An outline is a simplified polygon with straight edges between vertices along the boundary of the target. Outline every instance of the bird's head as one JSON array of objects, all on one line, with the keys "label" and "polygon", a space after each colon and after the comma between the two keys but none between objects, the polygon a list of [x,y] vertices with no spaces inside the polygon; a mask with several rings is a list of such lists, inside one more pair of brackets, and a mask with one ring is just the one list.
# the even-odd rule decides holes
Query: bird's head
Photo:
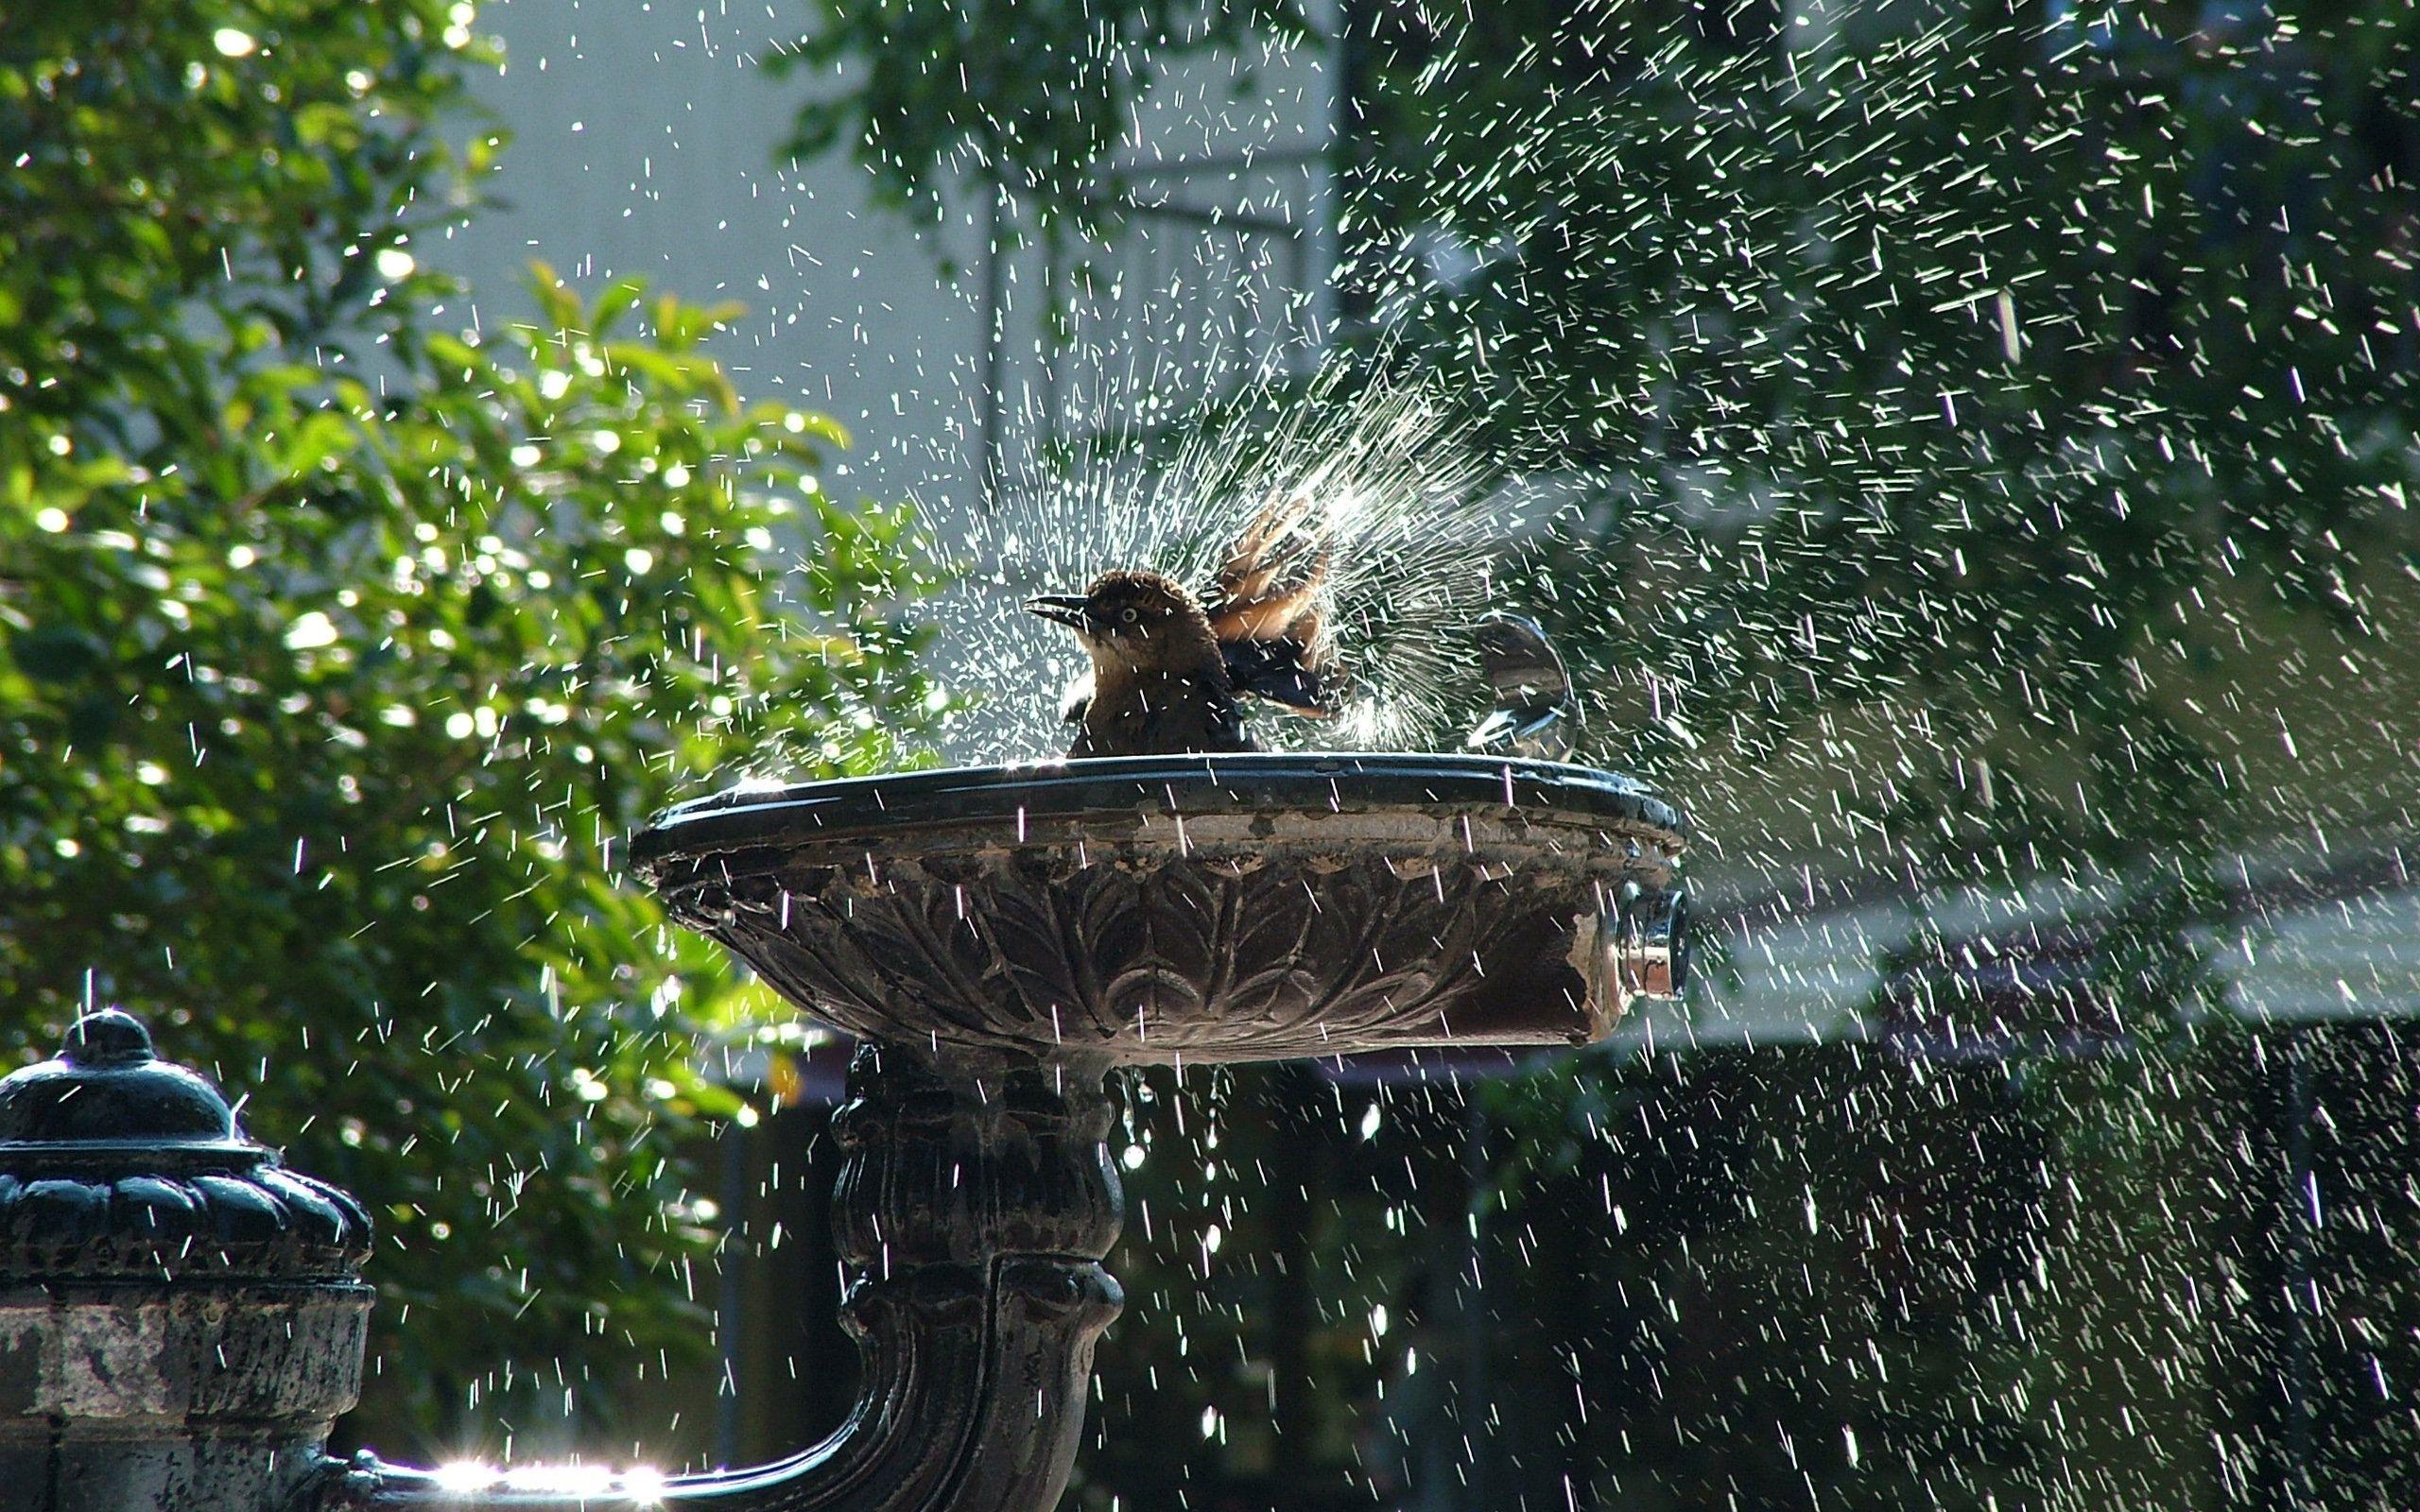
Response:
[{"label": "bird's head", "polygon": [[1206,614],[1192,595],[1172,580],[1149,571],[1120,570],[1102,575],[1082,595],[1043,595],[1026,604],[1028,611],[1073,628],[1098,668],[1187,673],[1219,660],[1219,644]]}]

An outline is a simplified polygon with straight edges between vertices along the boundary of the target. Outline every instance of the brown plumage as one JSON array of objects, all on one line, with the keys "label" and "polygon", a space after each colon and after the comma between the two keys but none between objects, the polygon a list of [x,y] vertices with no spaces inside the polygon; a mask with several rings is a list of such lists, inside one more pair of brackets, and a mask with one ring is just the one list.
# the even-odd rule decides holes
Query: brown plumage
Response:
[{"label": "brown plumage", "polygon": [[1078,728],[1070,757],[1236,751],[1257,748],[1244,729],[1239,698],[1254,696],[1312,717],[1335,712],[1343,680],[1332,663],[1320,599],[1327,567],[1325,544],[1309,524],[1309,504],[1299,500],[1262,511],[1231,549],[1205,601],[1159,573],[1128,569],[1103,574],[1080,595],[1047,595],[1028,601],[1028,610],[1074,628],[1093,662],[1088,690],[1080,684],[1064,713]]}]

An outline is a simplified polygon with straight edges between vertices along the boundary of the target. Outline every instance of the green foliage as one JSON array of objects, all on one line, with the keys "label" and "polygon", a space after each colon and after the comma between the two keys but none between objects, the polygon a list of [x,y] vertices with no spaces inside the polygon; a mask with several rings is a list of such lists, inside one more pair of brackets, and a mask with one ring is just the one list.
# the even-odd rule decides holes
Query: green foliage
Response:
[{"label": "green foliage", "polygon": [[[1343,43],[1343,290],[1373,369],[1445,372],[1495,466],[1572,477],[1592,498],[1567,552],[1545,555],[1525,592],[1584,662],[1600,758],[1687,793],[1711,844],[1930,885],[2158,869],[2129,885],[2209,899],[2208,863],[2235,843],[2296,828],[2295,728],[2345,766],[2325,793],[2336,819],[2394,822],[2409,765],[2360,699],[2414,680],[2390,652],[2416,613],[2407,568],[2420,456],[2411,445],[2420,215],[2420,43],[2410,15],[2314,2],[2234,20],[2191,6],[2032,11],[1892,0],[1789,22],[1775,6],[1498,6],[1482,26],[1396,4],[1358,11]],[[838,2],[805,55],[841,77],[804,109],[801,148],[854,144],[861,163],[902,196],[939,194],[961,147],[1000,163],[1044,216],[1079,208],[1149,71],[1061,92],[1068,39],[1118,25],[1086,5],[1020,5],[1013,24]],[[2282,765],[2246,722],[2266,708],[2286,733]],[[1254,18],[1252,41],[1294,36]]]},{"label": "green foliage", "polygon": [[223,2],[33,9],[0,32],[0,989],[18,1053],[44,1051],[88,992],[149,1013],[166,1052],[214,1070],[299,1166],[359,1193],[383,1225],[371,1277],[382,1287],[366,1422],[383,1448],[450,1422],[483,1372],[580,1341],[571,1384],[614,1389],[711,1343],[685,1280],[709,1236],[685,1191],[684,1135],[742,1109],[704,1074],[699,1037],[734,1011],[724,972],[615,871],[621,837],[686,784],[774,741],[807,773],[885,765],[940,700],[912,666],[919,637],[898,616],[934,572],[905,512],[837,505],[814,475],[839,428],[813,414],[740,403],[702,343],[728,318],[620,283],[586,300],[538,268],[529,320],[458,334],[438,319],[461,292],[406,249],[460,211],[464,176],[495,144],[453,152],[438,124],[462,112],[468,7]]},{"label": "green foliage", "polygon": [[[1781,839],[1963,878],[2130,862],[2151,848],[2214,849],[2261,783],[2230,749],[2236,715],[2207,709],[2259,626],[2373,640],[2420,470],[2411,444],[2420,150],[2412,18],[2319,2],[2235,22],[2187,6],[2042,13],[1885,2],[1789,27],[1774,7],[1512,6],[1467,26],[1409,5],[1372,7],[1345,39],[1345,293],[1386,362],[1451,373],[1499,466],[1564,470],[1597,486],[1582,554],[1556,563],[1538,595],[1594,664],[1604,730],[1650,731],[1620,759],[1653,767],[1721,816],[1770,818],[1769,775],[1844,788],[1841,811]],[[1168,45],[1167,16],[1076,4],[1020,4],[1012,14],[834,2],[795,57],[838,76],[802,108],[799,150],[845,147],[899,198],[937,197],[964,163],[994,164],[1045,216],[1077,210],[1156,66],[1193,48],[1301,38],[1246,6]],[[1799,762],[1811,724],[1850,720],[1879,782],[1841,781],[1837,759]]]},{"label": "green foliage", "polygon": [[[2254,1297],[2283,1274],[2274,1153],[2240,1081],[2267,1040],[2197,1020],[2223,1003],[2207,941],[2233,903],[2212,875],[2226,850],[2296,833],[2408,828],[2414,661],[2420,275],[2420,26],[2411,9],[2298,0],[2273,5],[1503,3],[1467,13],[1388,0],[1346,11],[1343,297],[1368,368],[1447,376],[1495,464],[1578,483],[1583,525],[1529,576],[1526,598],[1584,665],[1598,759],[1659,779],[1697,811],[1701,860],[1867,881],[1925,907],[1951,887],[2059,881],[2101,893],[2080,916],[2082,969],[2020,1025],[1966,945],[1927,925],[1886,970],[1945,1024],[2103,1051],[2035,1063],[1909,1060],[1857,1045],[1564,1063],[1493,1091],[1482,1124],[1500,1132],[1486,1276],[1448,1401],[1428,1417],[1441,1495],[1496,1505],[1513,1465],[1541,1504],[2181,1505],[2277,1485],[2311,1423],[2282,1429],[2230,1378],[2281,1337],[2307,1354],[2317,1325],[2263,1318]],[[825,41],[844,82],[806,120],[900,109],[904,87],[853,95],[854,79],[925,68],[949,106],[860,159],[919,193],[944,185],[942,140],[978,140],[1048,95],[1044,54],[1020,43],[1092,14],[1079,0],[1038,0],[986,36],[977,71],[855,18]],[[1238,1315],[1175,1386],[1126,1406],[1115,1369],[1170,1375],[1167,1349],[1114,1361],[1106,1411],[1168,1430],[1219,1392],[1260,1324]],[[1322,1299],[1405,1282],[1418,1250],[1357,1234],[1321,1238]],[[1022,192],[1078,201],[1119,115],[1022,159]],[[2326,1231],[2388,1234],[2411,1216],[2383,1160],[2366,1211]],[[1137,1173],[1138,1206],[1184,1211],[1194,1166]],[[2326,1304],[2346,1319],[2404,1309],[2391,1282]],[[2408,1098],[2408,1063],[2376,1052],[2377,1106]],[[1336,1395],[1358,1384],[1351,1361],[1302,1366]],[[1195,421],[1253,424],[1250,403],[1206,405]],[[1121,1485],[1174,1490],[1141,1463]],[[1428,1263],[1463,1261],[1432,1232]]]},{"label": "green foliage", "polygon": [[1846,11],[1827,40],[1783,36],[1779,13],[1747,7],[1712,33],[1654,8],[1605,8],[1443,37],[1403,18],[1372,43],[1373,152],[1357,200],[1373,284],[1409,270],[1382,229],[1410,225],[1495,254],[1476,275],[1403,314],[1416,348],[1486,353],[1468,372],[1501,455],[1615,474],[1621,506],[1599,512],[1594,540],[1612,558],[1659,565],[1610,616],[1602,581],[1579,583],[1564,617],[1612,665],[1656,669],[1668,715],[1645,756],[1696,787],[1806,748],[1812,720],[1846,714],[1876,782],[1843,781],[1833,751],[1788,773],[1851,790],[1816,844],[1866,850],[1865,866],[1996,876],[2133,862],[2152,848],[2207,850],[2242,809],[2228,782],[2230,716],[2194,706],[2252,622],[2305,635],[2282,603],[2313,608],[2356,639],[2371,631],[2376,562],[2411,539],[2411,301],[2420,283],[2407,240],[2420,207],[2411,18],[2293,7],[2254,29],[2152,8],[2015,21],[2004,8],[1875,6]]},{"label": "green foliage", "polygon": [[[961,175],[993,187],[1031,193],[1046,237],[1064,238],[1068,222],[1097,215],[1098,175],[1127,130],[1134,106],[1155,80],[1189,60],[1238,50],[1253,39],[1299,40],[1309,29],[1296,0],[1240,0],[1205,7],[1165,0],[1119,0],[1107,4],[1028,4],[1024,0],[821,0],[814,27],[767,60],[773,74],[840,75],[842,88],[817,87],[801,108],[788,153],[804,157],[845,149],[892,202],[941,219],[943,190]],[[1238,100],[1253,93],[1252,71],[1236,70],[1230,84]]]}]

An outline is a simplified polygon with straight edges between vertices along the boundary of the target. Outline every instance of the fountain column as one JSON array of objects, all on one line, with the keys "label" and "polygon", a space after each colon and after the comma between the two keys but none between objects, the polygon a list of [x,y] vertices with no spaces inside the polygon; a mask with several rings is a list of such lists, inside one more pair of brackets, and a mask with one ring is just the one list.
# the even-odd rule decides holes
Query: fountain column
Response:
[{"label": "fountain column", "polygon": [[325,1481],[316,1504],[325,1508],[707,1508],[741,1512],[1046,1512],[1059,1503],[1081,1432],[1095,1340],[1120,1309],[1122,1294],[1102,1264],[1123,1217],[1118,1181],[1105,1143],[1113,1116],[1100,1056],[1056,1057],[896,1042],[860,1045],[833,1132],[846,1152],[833,1201],[836,1240],[852,1275],[841,1318],[859,1347],[865,1383],[856,1410],[827,1440],[770,1465],[743,1470],[670,1477],[589,1469],[410,1469],[365,1456]]}]

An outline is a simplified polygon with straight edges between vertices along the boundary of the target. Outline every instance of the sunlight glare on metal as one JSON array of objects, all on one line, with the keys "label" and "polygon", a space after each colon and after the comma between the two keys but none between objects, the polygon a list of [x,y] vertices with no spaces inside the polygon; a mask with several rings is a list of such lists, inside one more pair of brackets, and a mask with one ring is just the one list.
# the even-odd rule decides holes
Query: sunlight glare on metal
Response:
[{"label": "sunlight glare on metal", "polygon": [[604,1496],[614,1489],[617,1479],[609,1468],[592,1465],[560,1464],[531,1466],[510,1470],[502,1477],[505,1487],[511,1491],[562,1494],[585,1498]]}]

